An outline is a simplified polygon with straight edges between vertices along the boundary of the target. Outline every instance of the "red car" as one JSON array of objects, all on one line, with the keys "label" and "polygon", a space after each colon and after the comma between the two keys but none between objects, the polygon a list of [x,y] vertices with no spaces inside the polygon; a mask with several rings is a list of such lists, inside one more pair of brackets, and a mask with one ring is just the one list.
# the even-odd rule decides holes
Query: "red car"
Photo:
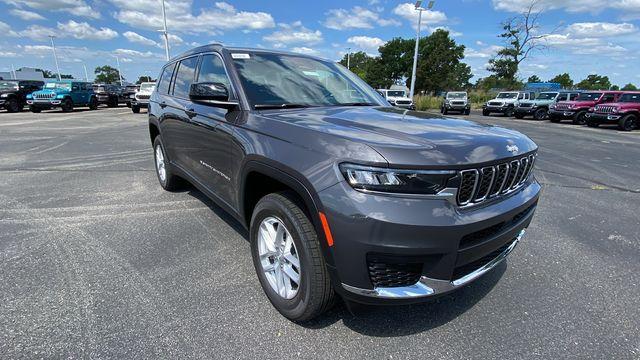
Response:
[{"label": "red car", "polygon": [[586,122],[589,127],[596,127],[602,124],[617,124],[620,130],[626,131],[630,131],[638,127],[638,119],[640,119],[640,92],[624,92],[615,103],[600,104],[595,106],[592,113],[586,114]]},{"label": "red car", "polygon": [[582,125],[586,123],[586,115],[588,114],[590,109],[599,104],[611,103],[615,103],[624,92],[620,91],[589,91],[582,93],[573,101],[560,102],[550,107],[548,115],[551,122],[557,123],[563,120],[572,120],[573,124],[577,124]]}]

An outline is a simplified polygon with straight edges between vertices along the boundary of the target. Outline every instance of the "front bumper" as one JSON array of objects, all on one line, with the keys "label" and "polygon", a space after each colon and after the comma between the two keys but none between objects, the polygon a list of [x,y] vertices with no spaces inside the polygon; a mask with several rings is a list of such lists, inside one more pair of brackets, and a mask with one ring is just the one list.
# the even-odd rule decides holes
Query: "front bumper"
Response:
[{"label": "front bumper", "polygon": [[611,114],[593,113],[589,113],[585,115],[588,121],[594,123],[604,124],[609,123],[616,123],[625,115],[621,114]]},{"label": "front bumper", "polygon": [[[462,210],[448,199],[426,198],[422,199],[363,193],[354,190],[344,182],[335,185],[319,193],[334,239],[332,250],[333,264],[330,268],[338,285],[337,291],[344,297],[357,302],[373,304],[417,302],[458,289],[483,275],[505,259],[521,239],[533,216],[541,188],[532,176],[522,188],[488,204]],[[409,265],[416,269],[408,276],[393,269],[404,269]],[[388,271],[382,268],[388,265]]]},{"label": "front bumper", "polygon": [[57,99],[30,99],[26,101],[27,105],[45,109],[57,107],[61,105],[62,101],[63,100]]},{"label": "front bumper", "polygon": [[510,107],[508,106],[492,106],[484,105],[483,108],[484,111],[492,112],[496,112],[503,113]]},{"label": "front bumper", "polygon": [[465,111],[470,110],[470,104],[462,105],[458,105],[446,104],[445,107],[447,110],[456,111]]},{"label": "front bumper", "polygon": [[548,114],[550,118],[563,119],[571,119],[575,116],[576,112],[577,111],[571,110],[549,110]]},{"label": "front bumper", "polygon": [[517,114],[528,115],[532,115],[539,109],[536,107],[527,107],[529,108],[523,107],[519,107],[515,109],[515,113]]},{"label": "front bumper", "polygon": [[140,106],[144,107],[148,106],[149,102],[149,99],[137,99],[133,98],[135,99],[131,99],[130,103],[134,106]]}]

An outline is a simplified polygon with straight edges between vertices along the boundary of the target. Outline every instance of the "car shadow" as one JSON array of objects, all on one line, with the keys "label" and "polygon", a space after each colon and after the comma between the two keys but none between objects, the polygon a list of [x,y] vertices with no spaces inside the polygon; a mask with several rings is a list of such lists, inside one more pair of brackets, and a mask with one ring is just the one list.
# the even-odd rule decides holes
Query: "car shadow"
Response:
[{"label": "car shadow", "polygon": [[200,191],[192,185],[187,183],[184,188],[183,192],[199,200],[217,215],[221,219],[228,225],[232,228],[248,242],[249,240],[249,235],[247,230],[241,223],[213,201]]}]

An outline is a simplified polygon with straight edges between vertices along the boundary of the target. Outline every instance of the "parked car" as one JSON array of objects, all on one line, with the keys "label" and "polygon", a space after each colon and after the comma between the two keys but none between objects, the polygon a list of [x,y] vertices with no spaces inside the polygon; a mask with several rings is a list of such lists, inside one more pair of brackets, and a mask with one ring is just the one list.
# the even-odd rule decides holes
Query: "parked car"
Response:
[{"label": "parked car", "polygon": [[548,116],[549,106],[553,105],[558,102],[565,101],[571,101],[578,97],[580,93],[576,92],[551,91],[549,92],[542,92],[533,100],[520,102],[518,107],[516,108],[514,116],[518,119],[522,119],[527,116],[531,116],[536,120],[543,120]]},{"label": "parked car", "polygon": [[550,106],[549,113],[549,120],[552,122],[557,123],[563,120],[572,120],[572,123],[582,125],[586,123],[586,116],[590,109],[599,104],[610,103],[615,103],[623,92],[621,91],[589,91],[582,93],[572,101],[559,102],[559,103]]},{"label": "parked car", "polygon": [[131,108],[133,113],[139,113],[141,108],[147,108],[148,106],[149,100],[152,93],[155,88],[156,82],[144,82],[140,84],[140,90],[131,96]]},{"label": "parked car", "polygon": [[11,113],[22,111],[26,103],[26,99],[27,95],[35,91],[42,89],[44,83],[43,81],[23,80],[0,80],[0,107],[5,109]]},{"label": "parked car", "polygon": [[135,84],[131,84],[125,86],[122,92],[122,97],[126,100],[124,100],[127,106],[127,107],[131,107],[131,96],[135,94],[139,89],[139,85]]},{"label": "parked car", "polygon": [[444,95],[444,99],[441,106],[441,114],[447,115],[451,111],[455,111],[465,115],[470,115],[470,104],[468,100],[468,96],[467,92],[448,92]]},{"label": "parked car", "polygon": [[55,108],[60,108],[65,112],[71,112],[75,107],[82,106],[87,106],[91,110],[97,109],[98,103],[97,99],[93,91],[91,83],[72,80],[64,80],[60,81],[54,81],[46,82],[43,89],[27,95],[27,103],[31,112],[38,113],[43,110]]},{"label": "parked car", "polygon": [[97,98],[98,104],[104,104],[110,107],[117,107],[120,101],[120,97],[122,93],[119,87],[115,85],[107,84],[93,84],[93,90]]},{"label": "parked car", "polygon": [[247,228],[253,260],[259,282],[275,308],[290,320],[301,321],[311,319],[329,308],[336,293],[348,302],[402,304],[420,301],[459,289],[492,269],[512,252],[534,215],[541,188],[532,173],[537,150],[536,143],[516,131],[395,108],[359,78],[334,62],[300,54],[209,45],[180,54],[164,66],[149,104],[149,132],[154,151],[156,172],[161,187],[167,190],[179,189],[181,178],[193,184]]},{"label": "parked car", "polygon": [[379,89],[377,91],[392,105],[398,107],[412,110],[416,110],[413,100],[407,96],[406,92],[403,90]]},{"label": "parked car", "polygon": [[639,126],[640,112],[640,92],[625,92],[618,98],[617,102],[613,103],[599,104],[595,106],[592,112],[586,115],[586,124],[590,127],[597,127],[601,124],[617,124],[619,129],[625,131],[631,131]]},{"label": "parked car", "polygon": [[496,97],[496,98],[489,101],[483,106],[483,116],[488,116],[493,113],[501,113],[508,117],[512,117],[515,113],[515,109],[519,106],[519,102],[522,101],[531,100],[535,98],[535,92],[511,91],[506,92],[500,92]]}]

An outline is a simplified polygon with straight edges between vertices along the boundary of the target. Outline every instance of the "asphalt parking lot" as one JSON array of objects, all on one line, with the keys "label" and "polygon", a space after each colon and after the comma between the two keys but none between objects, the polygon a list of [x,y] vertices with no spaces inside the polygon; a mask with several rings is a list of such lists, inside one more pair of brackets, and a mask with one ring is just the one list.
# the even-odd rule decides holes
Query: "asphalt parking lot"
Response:
[{"label": "asphalt parking lot", "polygon": [[172,193],[161,190],[154,172],[146,116],[122,108],[91,111],[0,114],[0,357],[5,358],[353,358],[510,359],[521,358],[640,359],[640,175],[640,130],[625,134],[613,128],[593,129],[565,124],[473,116],[474,120],[518,129],[541,146],[535,175],[545,187],[537,214],[524,239],[508,261],[465,289],[422,305],[367,308],[356,318],[340,303],[324,317],[303,326],[291,323],[277,313],[262,293],[251,262],[246,235],[233,220],[195,189]]}]

